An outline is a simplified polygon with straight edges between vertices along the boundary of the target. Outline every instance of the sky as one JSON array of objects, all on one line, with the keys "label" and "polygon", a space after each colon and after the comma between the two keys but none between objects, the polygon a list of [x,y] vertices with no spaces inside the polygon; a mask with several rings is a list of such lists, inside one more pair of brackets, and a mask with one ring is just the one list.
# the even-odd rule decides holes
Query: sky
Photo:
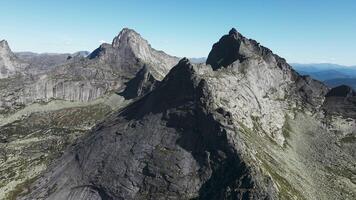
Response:
[{"label": "sky", "polygon": [[6,39],[13,51],[54,52],[74,52],[82,50],[92,51],[103,42],[110,43],[123,27],[128,27],[134,29],[150,42],[151,46],[172,55],[183,57],[206,57],[211,49],[211,46],[233,27],[245,36],[256,40],[276,53],[291,63],[334,63],[346,65],[356,65],[356,0],[350,0],[217,0],[140,0],[103,0],[97,1],[77,0],[0,0],[0,40]]}]

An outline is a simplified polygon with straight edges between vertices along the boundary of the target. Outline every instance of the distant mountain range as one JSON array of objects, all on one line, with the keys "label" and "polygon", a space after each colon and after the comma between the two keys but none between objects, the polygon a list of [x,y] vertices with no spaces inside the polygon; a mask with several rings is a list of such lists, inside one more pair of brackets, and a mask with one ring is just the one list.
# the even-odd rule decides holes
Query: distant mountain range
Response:
[{"label": "distant mountain range", "polygon": [[87,56],[91,53],[87,51],[77,51],[79,52],[71,53],[45,53],[23,52],[15,52],[14,54],[21,60],[29,64],[29,69],[30,67],[32,71],[35,70],[39,70],[41,71],[46,70],[50,70],[54,67],[63,64],[73,61],[75,59],[88,57]]},{"label": "distant mountain range", "polygon": [[295,64],[291,64],[296,71],[303,75],[308,75],[315,79],[322,81],[330,87],[333,87],[341,85],[348,85],[354,88],[356,88],[356,66],[346,66],[334,64],[327,63],[313,64],[303,64],[293,63]]}]

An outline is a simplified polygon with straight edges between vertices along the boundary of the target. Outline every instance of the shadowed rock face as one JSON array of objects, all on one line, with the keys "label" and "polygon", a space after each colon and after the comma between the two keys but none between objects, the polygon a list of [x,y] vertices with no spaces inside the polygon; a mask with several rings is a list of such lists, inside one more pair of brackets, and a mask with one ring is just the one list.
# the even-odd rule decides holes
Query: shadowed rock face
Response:
[{"label": "shadowed rock face", "polygon": [[326,99],[324,103],[323,107],[327,113],[332,114],[341,115],[345,117],[356,118],[356,93],[351,87],[344,85],[342,85],[331,89],[326,95]]},{"label": "shadowed rock face", "polygon": [[342,85],[331,89],[326,95],[326,97],[344,97],[344,98],[356,96],[356,92],[350,87],[345,85]]},{"label": "shadowed rock face", "polygon": [[[229,114],[221,109],[217,112],[211,107],[209,94],[205,80],[198,79],[195,68],[184,58],[177,66],[173,68],[157,89],[126,108],[122,111],[94,129],[93,133],[61,160],[55,169],[38,182],[35,190],[27,198],[70,199],[82,199],[90,194],[97,193],[97,199],[247,199],[264,199],[274,195],[265,193],[266,188],[261,188],[252,176],[252,172],[242,160],[239,150],[235,148],[233,142],[228,136],[230,121]],[[56,189],[49,193],[47,189],[55,186]]]},{"label": "shadowed rock face", "polygon": [[230,30],[228,35],[223,36],[218,42],[214,44],[211,51],[208,56],[206,63],[206,64],[210,64],[215,71],[221,67],[226,67],[231,64],[237,60],[241,61],[241,63],[244,59],[244,55],[240,54],[241,38],[242,36],[238,33],[236,29],[235,30],[234,28]]},{"label": "shadowed rock face", "polygon": [[137,73],[135,77],[126,83],[125,82],[126,87],[124,91],[120,93],[119,94],[123,96],[126,99],[131,99],[142,96],[153,90],[158,83],[159,85],[159,81],[154,78],[147,67],[148,66],[143,66],[143,68]]}]

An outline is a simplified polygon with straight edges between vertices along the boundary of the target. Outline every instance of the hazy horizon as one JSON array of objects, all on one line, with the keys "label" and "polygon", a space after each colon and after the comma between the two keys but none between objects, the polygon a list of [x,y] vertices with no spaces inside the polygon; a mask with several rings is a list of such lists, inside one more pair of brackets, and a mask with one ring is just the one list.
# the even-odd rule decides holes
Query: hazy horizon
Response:
[{"label": "hazy horizon", "polygon": [[74,2],[67,0],[58,2],[50,1],[18,1],[14,0],[1,2],[3,8],[0,14],[0,20],[2,27],[0,34],[0,40],[6,39],[13,51],[20,52],[29,51],[39,53],[70,53],[78,51],[92,51],[103,42],[111,43],[111,41],[119,32],[124,27],[132,28],[142,35],[154,48],[179,57],[207,57],[212,45],[223,35],[234,27],[245,36],[256,40],[291,63],[336,63],[342,65],[352,66],[356,65],[355,49],[352,44],[356,44],[356,15],[354,11],[356,7],[356,3],[350,0],[334,1],[300,1],[296,2],[275,0],[269,2],[253,1],[231,1],[223,2],[189,1],[169,2],[156,0],[145,4],[139,1],[114,1],[110,0],[97,2],[79,1]]}]

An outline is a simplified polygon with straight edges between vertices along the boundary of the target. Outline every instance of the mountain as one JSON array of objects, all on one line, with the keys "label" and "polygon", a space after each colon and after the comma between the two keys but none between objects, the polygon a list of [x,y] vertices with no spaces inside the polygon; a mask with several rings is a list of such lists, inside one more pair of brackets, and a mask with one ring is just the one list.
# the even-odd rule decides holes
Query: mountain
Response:
[{"label": "mountain", "polygon": [[352,77],[350,76],[345,73],[335,70],[326,70],[322,71],[312,72],[298,71],[298,72],[303,75],[308,75],[315,79],[322,81],[324,81],[334,79],[343,79]]},{"label": "mountain", "polygon": [[131,29],[125,28],[119,33],[119,35],[114,38],[112,44],[103,44],[97,49],[92,52],[88,57],[93,60],[98,60],[105,63],[110,66],[115,70],[119,72],[124,74],[129,73],[129,74],[136,73],[140,70],[137,68],[133,68],[132,65],[137,65],[137,63],[145,63],[157,80],[161,80],[168,72],[177,62],[179,58],[170,56],[161,51],[158,51],[152,48],[147,41],[141,37],[138,33]]},{"label": "mountain", "polygon": [[233,29],[214,44],[205,64],[191,64],[187,58],[181,59],[177,65],[170,70],[163,80],[153,83],[152,90],[106,118],[66,151],[45,173],[18,189],[16,197],[20,199],[352,199],[356,198],[355,181],[355,118],[349,118],[349,108],[336,113],[328,111],[329,106],[325,102],[332,98],[351,98],[354,94],[350,88],[338,88],[329,91],[327,87],[320,82],[299,74],[280,57],[254,40],[246,38]]},{"label": "mountain", "polygon": [[325,81],[325,85],[326,84],[331,87],[334,87],[342,85],[347,85],[355,89],[356,87],[356,78],[337,78],[333,79],[329,79]]},{"label": "mountain", "polygon": [[295,69],[301,74],[306,75],[308,75],[315,79],[322,81],[330,87],[340,86],[340,85],[344,84],[349,85],[355,88],[356,84],[356,81],[353,79],[356,79],[356,66],[345,66],[333,64],[329,64],[325,63],[326,64],[292,64]]},{"label": "mountain", "polygon": [[348,66],[335,64],[329,63],[321,63],[307,64],[295,63],[290,64],[297,70],[300,71],[311,72],[315,72],[327,70],[348,70],[352,71],[354,70],[356,66]]},{"label": "mountain", "polygon": [[88,58],[76,59],[72,59],[67,63],[55,67],[49,71],[43,71],[30,68],[31,69],[28,73],[33,76],[24,76],[7,82],[8,85],[12,84],[12,87],[6,87],[2,93],[4,98],[0,100],[0,108],[8,109],[11,105],[18,104],[25,106],[38,101],[48,102],[52,99],[58,99],[74,101],[88,102],[96,99],[110,92],[120,92],[126,89],[126,85],[142,68],[146,67],[155,79],[161,80],[168,71],[178,60],[178,58],[170,56],[161,51],[151,48],[147,41],[134,31],[129,29],[124,29],[114,39],[112,45],[104,44],[90,54]]},{"label": "mountain", "polygon": [[20,61],[16,56],[11,50],[6,40],[2,40],[1,42],[0,40],[0,79],[7,78],[13,76],[18,73],[21,73],[22,71],[26,66],[26,64]]},{"label": "mountain", "polygon": [[[114,40],[112,44],[104,44],[88,57],[84,57],[85,53],[77,53],[64,62],[65,56],[56,54],[46,55],[29,55],[24,72],[0,80],[0,199],[13,199],[32,181],[40,174],[57,158],[63,154],[64,150],[73,144],[82,137],[92,128],[114,112],[130,103],[135,99],[151,91],[178,59],[163,52],[153,49],[138,33],[130,29],[123,29]],[[8,51],[7,55],[14,55]]]}]

